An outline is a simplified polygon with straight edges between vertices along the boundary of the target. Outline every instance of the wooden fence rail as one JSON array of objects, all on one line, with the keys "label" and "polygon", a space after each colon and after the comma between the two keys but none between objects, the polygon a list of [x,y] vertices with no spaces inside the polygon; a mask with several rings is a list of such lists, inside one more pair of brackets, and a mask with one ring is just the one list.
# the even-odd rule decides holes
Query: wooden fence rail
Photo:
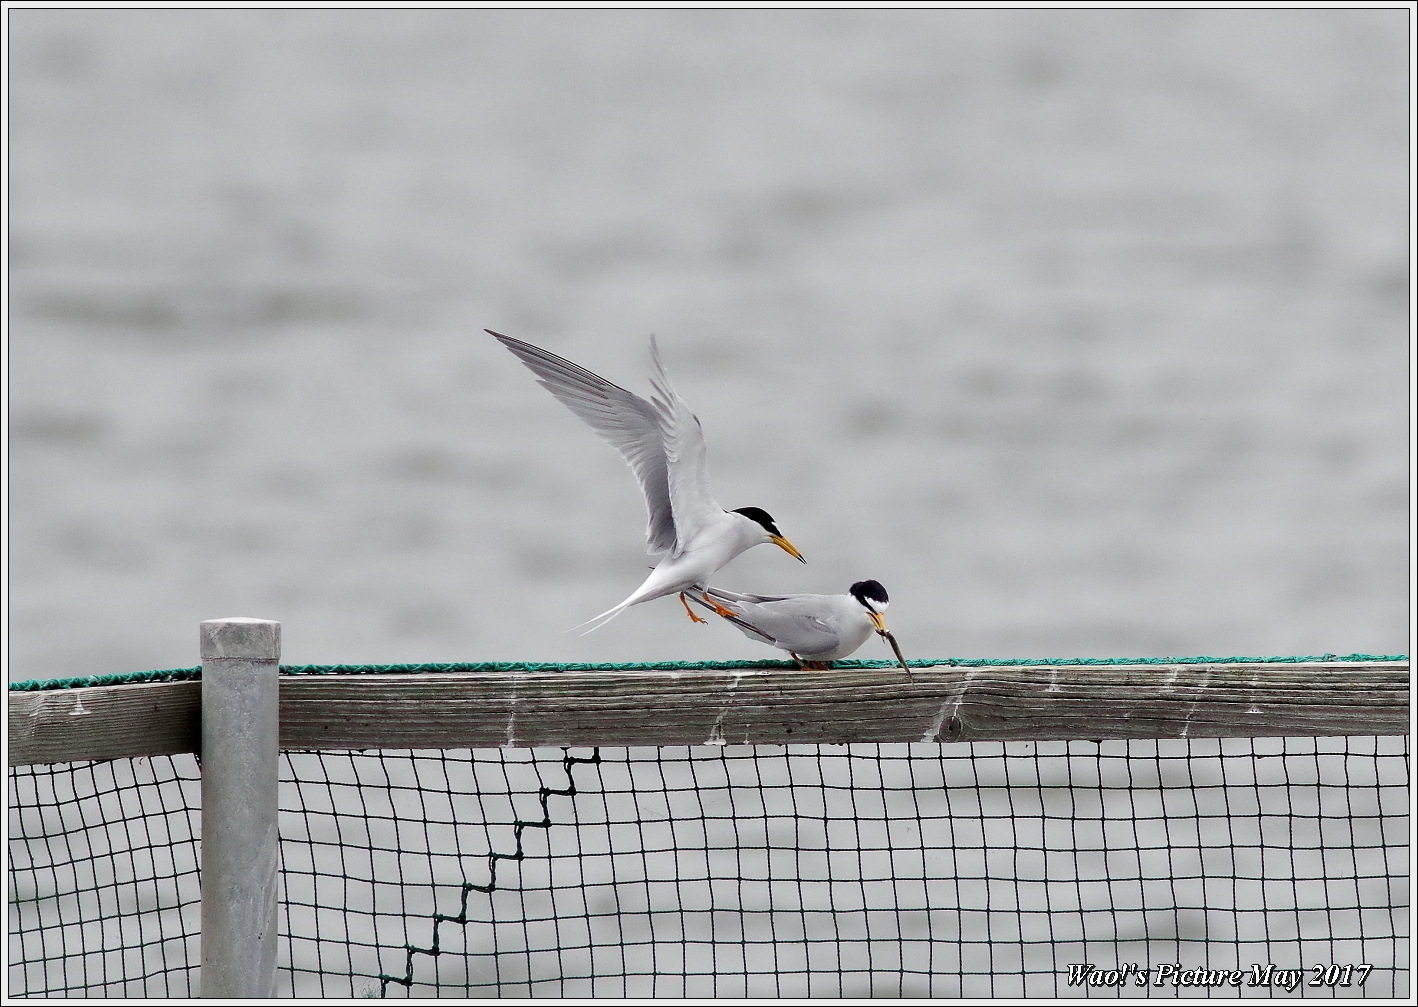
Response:
[{"label": "wooden fence rail", "polygon": [[[1380,660],[1289,663],[919,666],[909,680],[900,669],[786,670],[779,668],[565,672],[456,672],[417,674],[283,675],[280,680],[280,747],[289,750],[326,750],[960,741],[1370,735],[1404,735],[1410,730],[1409,662]],[[184,681],[9,693],[9,760],[16,765],[197,752],[200,744],[200,682]]]}]

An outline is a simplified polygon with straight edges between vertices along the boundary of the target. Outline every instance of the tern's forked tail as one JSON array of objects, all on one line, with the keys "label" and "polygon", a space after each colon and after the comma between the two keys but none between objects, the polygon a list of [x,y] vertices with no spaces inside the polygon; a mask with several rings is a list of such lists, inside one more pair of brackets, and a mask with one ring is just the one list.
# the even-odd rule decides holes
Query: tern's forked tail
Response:
[{"label": "tern's forked tail", "polygon": [[677,573],[672,569],[667,572],[662,562],[632,594],[614,607],[573,628],[581,631],[579,635],[585,635],[603,626],[630,606],[662,597],[678,592],[681,588]]},{"label": "tern's forked tail", "polygon": [[567,632],[580,631],[578,635],[584,636],[602,627],[638,600],[633,595],[611,609],[606,611],[579,625],[572,628]]},{"label": "tern's forked tail", "polygon": [[663,564],[654,569],[646,580],[629,596],[616,606],[573,628],[581,631],[579,635],[586,635],[606,624],[630,606],[674,594],[681,590],[680,583],[673,572],[667,574]]}]

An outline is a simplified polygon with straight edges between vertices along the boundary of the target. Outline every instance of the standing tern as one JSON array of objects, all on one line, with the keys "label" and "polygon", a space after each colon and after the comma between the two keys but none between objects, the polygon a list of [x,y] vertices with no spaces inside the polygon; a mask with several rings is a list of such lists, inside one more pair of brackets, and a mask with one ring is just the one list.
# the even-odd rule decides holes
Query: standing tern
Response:
[{"label": "standing tern", "polygon": [[711,576],[748,548],[772,543],[804,563],[803,555],[783,536],[767,511],[752,506],[727,511],[713,499],[708,486],[707,453],[700,422],[670,385],[653,336],[650,341],[653,393],[649,401],[549,351],[491,330],[485,330],[521,359],[546,389],[620,452],[633,471],[645,495],[648,515],[647,539],[650,554],[662,557],[644,582],[621,603],[581,625],[587,633],[601,626],[632,605],[678,593],[691,620],[702,622],[684,599],[688,589],[705,590]]},{"label": "standing tern", "polygon": [[776,596],[734,593],[713,588],[687,593],[690,600],[726,618],[746,635],[786,651],[804,667],[820,666],[854,653],[874,631],[890,643],[898,660],[910,677],[911,671],[891,633],[887,632],[883,614],[889,603],[887,592],[877,580],[854,582],[845,595],[800,594]]}]

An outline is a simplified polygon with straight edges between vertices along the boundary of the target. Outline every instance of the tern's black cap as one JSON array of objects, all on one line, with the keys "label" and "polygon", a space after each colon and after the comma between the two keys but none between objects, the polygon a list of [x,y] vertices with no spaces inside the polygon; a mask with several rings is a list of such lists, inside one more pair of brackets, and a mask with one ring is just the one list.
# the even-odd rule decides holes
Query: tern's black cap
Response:
[{"label": "tern's black cap", "polygon": [[853,583],[849,589],[849,593],[867,608],[874,610],[878,607],[883,607],[889,603],[889,596],[881,583],[875,580],[866,580]]},{"label": "tern's black cap", "polygon": [[769,514],[761,508],[750,506],[736,509],[733,512],[741,514],[760,525],[771,534],[782,538],[782,534]]}]

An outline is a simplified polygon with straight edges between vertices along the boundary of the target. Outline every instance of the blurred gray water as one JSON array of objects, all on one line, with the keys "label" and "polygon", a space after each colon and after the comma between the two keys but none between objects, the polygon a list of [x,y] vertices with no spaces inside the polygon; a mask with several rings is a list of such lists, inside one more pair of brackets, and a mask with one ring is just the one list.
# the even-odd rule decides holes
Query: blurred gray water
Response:
[{"label": "blurred gray water", "polygon": [[648,334],[657,333],[672,376],[705,425],[719,500],[767,508],[811,563],[756,549],[721,575],[730,589],[835,591],[872,576],[892,591],[891,624],[909,657],[1403,652],[1407,650],[1407,10],[394,11],[10,9],[11,79],[10,676],[21,679],[193,665],[200,619],[241,614],[282,620],[288,663],[511,659],[632,660],[771,656],[726,626],[693,626],[669,600],[636,608],[585,639],[563,631],[627,596],[644,576],[643,507],[627,468],[481,329],[494,328],[545,346],[638,391],[646,387]]}]

